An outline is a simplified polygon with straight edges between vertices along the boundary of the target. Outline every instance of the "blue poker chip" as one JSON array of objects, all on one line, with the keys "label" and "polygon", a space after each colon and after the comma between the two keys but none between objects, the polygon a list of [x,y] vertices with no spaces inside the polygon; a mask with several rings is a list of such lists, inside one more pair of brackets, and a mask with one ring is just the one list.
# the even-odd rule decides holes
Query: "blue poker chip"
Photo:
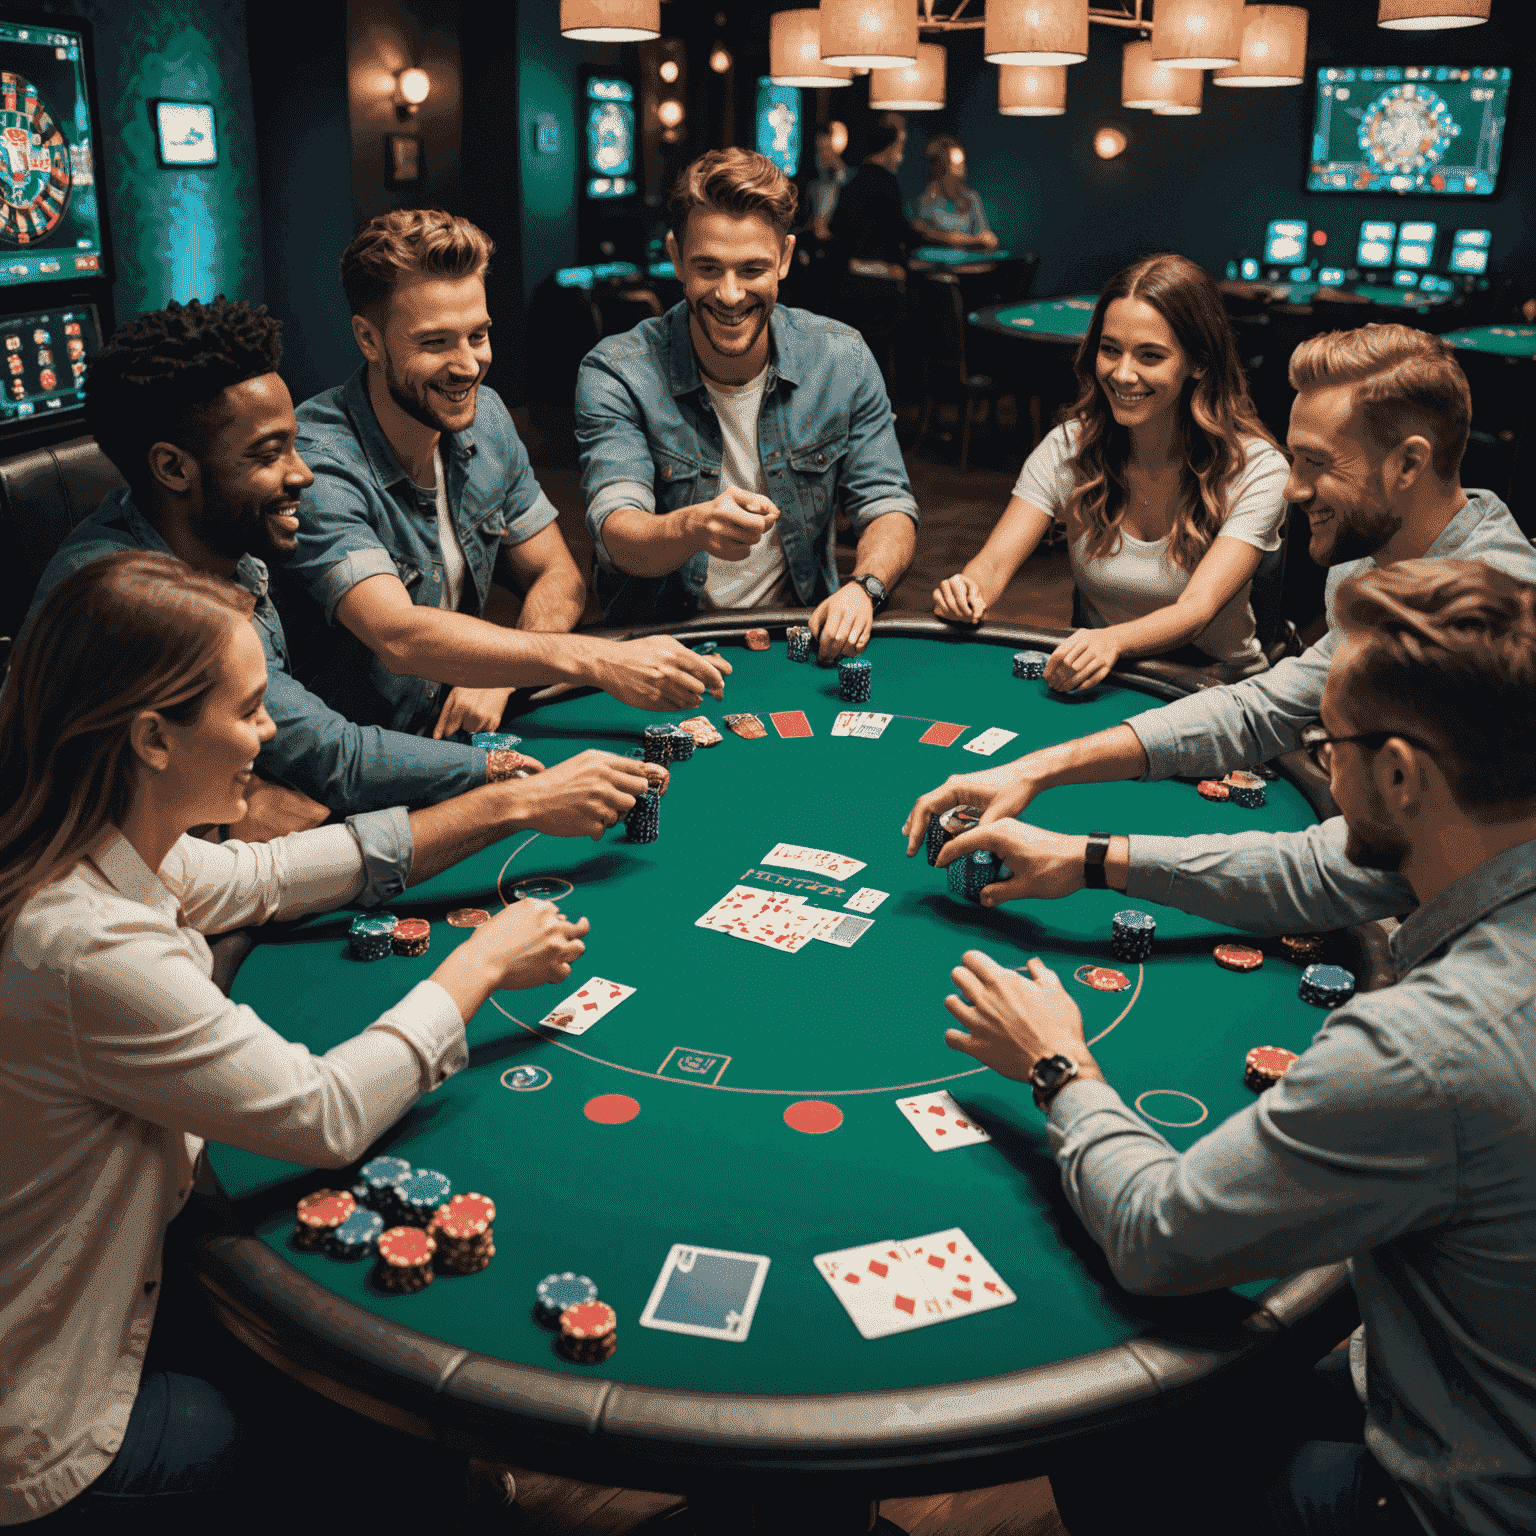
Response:
[{"label": "blue poker chip", "polygon": [[549,1274],[536,1286],[535,1315],[540,1322],[551,1327],[556,1325],[561,1314],[570,1307],[587,1304],[598,1299],[598,1288],[589,1277],[571,1271]]},{"label": "blue poker chip", "polygon": [[374,1158],[363,1164],[359,1172],[360,1183],[371,1193],[378,1193],[397,1185],[413,1173],[412,1164],[404,1158],[386,1155]]},{"label": "blue poker chip", "polygon": [[514,734],[494,732],[480,732],[471,734],[471,742],[474,747],[487,751],[500,750],[514,750],[521,744],[522,738]]},{"label": "blue poker chip", "polygon": [[330,1256],[338,1259],[355,1260],[371,1256],[376,1250],[377,1241],[385,1228],[384,1218],[374,1210],[360,1209],[338,1227],[328,1232],[323,1247]]},{"label": "blue poker chip", "polygon": [[394,916],[386,913],[362,915],[354,918],[348,931],[352,937],[388,937],[392,936],[398,923]]},{"label": "blue poker chip", "polygon": [[1330,1009],[1340,1007],[1354,995],[1356,988],[1356,977],[1345,968],[1328,964],[1313,964],[1306,967],[1301,976],[1298,991],[1299,999],[1311,1005]]},{"label": "blue poker chip", "polygon": [[705,641],[691,648],[695,654],[704,655],[709,655],[717,653],[719,649],[718,643],[713,641]]},{"label": "blue poker chip", "polygon": [[446,1203],[452,1194],[452,1185],[447,1176],[434,1170],[418,1169],[409,1179],[403,1180],[396,1186],[397,1198],[405,1220],[411,1224],[425,1226],[439,1206]]},{"label": "blue poker chip", "polygon": [[1115,913],[1113,919],[1114,928],[1129,932],[1141,932],[1148,933],[1155,932],[1156,924],[1155,919],[1151,914],[1133,909],[1125,909]]}]

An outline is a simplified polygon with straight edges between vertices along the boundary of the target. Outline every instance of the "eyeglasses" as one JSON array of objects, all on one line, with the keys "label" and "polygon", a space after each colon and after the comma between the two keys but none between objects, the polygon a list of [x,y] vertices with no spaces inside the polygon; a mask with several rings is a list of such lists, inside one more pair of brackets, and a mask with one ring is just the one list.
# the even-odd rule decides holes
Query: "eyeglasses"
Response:
[{"label": "eyeglasses", "polygon": [[1431,755],[1436,751],[1429,743],[1400,730],[1382,730],[1343,736],[1331,736],[1319,730],[1304,732],[1302,744],[1312,765],[1325,775],[1331,777],[1333,749],[1336,745],[1357,743],[1372,751],[1378,750],[1390,739],[1400,739]]}]

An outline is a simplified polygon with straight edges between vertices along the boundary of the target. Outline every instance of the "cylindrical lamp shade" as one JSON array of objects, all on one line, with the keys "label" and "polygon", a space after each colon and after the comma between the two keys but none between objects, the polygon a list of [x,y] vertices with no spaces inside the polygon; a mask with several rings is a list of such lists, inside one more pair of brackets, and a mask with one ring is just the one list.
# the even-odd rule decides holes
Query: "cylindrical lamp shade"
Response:
[{"label": "cylindrical lamp shade", "polygon": [[1308,12],[1301,7],[1282,5],[1247,5],[1242,14],[1244,23],[1239,64],[1213,74],[1213,84],[1231,87],[1275,87],[1301,84],[1304,78],[1308,22]]},{"label": "cylindrical lamp shade", "polygon": [[1089,42],[1089,0],[989,0],[985,13],[984,56],[988,62],[1003,65],[1065,65],[1082,61],[1087,58]]},{"label": "cylindrical lamp shade", "polygon": [[852,70],[823,63],[820,57],[820,15],[816,8],[775,12],[770,18],[770,77],[775,84],[808,88],[849,86],[852,82]]},{"label": "cylindrical lamp shade", "polygon": [[1018,116],[1060,115],[1064,113],[1067,89],[1067,65],[1002,65],[999,71],[999,111],[1001,115]]},{"label": "cylindrical lamp shade", "polygon": [[1169,71],[1173,81],[1174,96],[1152,107],[1152,115],[1167,116],[1198,115],[1202,110],[1204,74],[1200,71],[1189,69],[1175,69]]},{"label": "cylindrical lamp shade", "polygon": [[1153,60],[1175,68],[1202,69],[1227,67],[1239,63],[1244,11],[1242,0],[1158,0],[1153,22],[1151,47]]},{"label": "cylindrical lamp shade", "polygon": [[821,52],[823,63],[874,69],[892,68],[916,62],[918,51],[918,21],[915,0],[823,0],[819,8]]},{"label": "cylindrical lamp shade", "polygon": [[943,45],[918,43],[915,64],[889,69],[872,69],[870,77],[869,104],[871,110],[921,111],[942,109],[945,103],[947,56]]},{"label": "cylindrical lamp shade", "polygon": [[1396,30],[1436,30],[1471,26],[1487,22],[1490,16],[1491,0],[1379,0],[1378,27]]},{"label": "cylindrical lamp shade", "polygon": [[[1178,107],[1188,102],[1193,85],[1193,111],[1199,111],[1203,76],[1199,71],[1171,68],[1152,59],[1152,42],[1137,40],[1124,45],[1122,60],[1122,103],[1123,107],[1157,111],[1161,108]],[[1191,110],[1186,104],[1184,112]]]},{"label": "cylindrical lamp shade", "polygon": [[573,40],[607,42],[652,41],[660,36],[660,0],[560,0],[560,29],[562,36]]}]

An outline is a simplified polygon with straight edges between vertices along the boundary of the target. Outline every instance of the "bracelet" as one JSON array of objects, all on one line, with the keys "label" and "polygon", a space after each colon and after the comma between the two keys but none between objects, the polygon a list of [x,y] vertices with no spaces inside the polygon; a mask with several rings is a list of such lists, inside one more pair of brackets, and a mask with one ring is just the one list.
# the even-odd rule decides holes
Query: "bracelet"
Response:
[{"label": "bracelet", "polygon": [[486,776],[486,784],[494,784],[508,781],[517,776],[524,763],[523,755],[516,751],[502,748],[487,751]]},{"label": "bracelet", "polygon": [[1088,835],[1084,858],[1084,881],[1086,889],[1107,889],[1105,863],[1112,834],[1105,831],[1091,831]]}]

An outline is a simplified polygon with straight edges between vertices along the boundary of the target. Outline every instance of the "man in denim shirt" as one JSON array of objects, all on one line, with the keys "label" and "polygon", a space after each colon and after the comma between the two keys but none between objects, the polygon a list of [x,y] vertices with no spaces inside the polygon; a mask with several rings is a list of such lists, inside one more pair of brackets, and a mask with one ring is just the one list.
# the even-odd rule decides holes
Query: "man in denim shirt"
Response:
[{"label": "man in denim shirt", "polygon": [[[435,210],[398,210],[371,220],[342,256],[342,279],[364,365],[349,381],[302,404],[298,447],[316,474],[280,598],[299,627],[299,675],[350,720],[439,737],[497,727],[511,689],[522,684],[590,683],[641,709],[693,708],[707,691],[719,699],[728,662],[700,657],[666,636],[620,644],[568,634],[580,618],[586,590],[504,405],[483,383],[491,358],[484,275],[494,247],[469,221]],[[525,591],[518,629],[508,629],[483,618],[499,559]]]},{"label": "man in denim shirt", "polygon": [[[1120,1098],[1086,1048],[1079,1008],[1037,958],[1024,979],[977,951],[967,952],[947,1006],[968,1032],[950,1030],[949,1044],[1035,1089],[1068,1199],[1129,1291],[1160,1296],[1194,1294],[1349,1258],[1363,1326],[1350,1351],[1358,1403],[1346,1420],[1326,1389],[1327,1369],[1213,1410],[1215,1424],[1180,1414],[1051,1469],[1059,1510],[1074,1536],[1129,1531],[1153,1508],[1176,1509],[1184,1533],[1420,1533],[1522,1536],[1536,1529],[1536,914],[1536,587],[1476,561],[1413,560],[1358,572],[1336,594],[1342,637],[1324,690],[1314,748],[1347,827],[1344,857],[1407,883],[1418,905],[1391,937],[1399,982],[1338,1006],[1278,1084],[1180,1154]],[[1263,872],[1215,881],[1231,922],[1243,925],[1269,901]],[[1184,1468],[1190,1442],[1200,1445],[1199,1476]]]},{"label": "man in denim shirt", "polygon": [[[291,400],[278,373],[280,324],[263,311],[218,299],[211,304],[172,305],[122,325],[92,363],[87,382],[87,418],[102,447],[128,481],[71,532],[46,568],[17,644],[21,649],[38,610],[60,581],[99,556],[132,548],[174,554],[202,573],[241,584],[256,597],[253,624],[267,656],[266,704],[277,731],[263,747],[239,836],[250,842],[319,824],[331,813],[346,817],[405,805],[434,807],[424,823],[480,846],[525,827],[560,835],[597,835],[632,803],[636,766],[612,754],[587,753],[530,778],[512,778],[519,765],[538,769],[536,761],[501,752],[493,765],[483,749],[356,725],[325,705],[291,676],[283,627],[268,592],[267,559],[280,564],[292,550],[301,494],[313,478],[293,448],[296,426]],[[401,815],[392,846],[409,872],[414,846]]]},{"label": "man in denim shirt", "polygon": [[[685,290],[685,303],[595,347],[579,368],[576,411],[587,519],[597,550],[597,586],[607,623],[659,622],[709,609],[746,609],[790,603],[815,607],[809,622],[823,662],[864,649],[872,622],[912,559],[918,515],[896,439],[892,411],[875,361],[856,331],[805,311],[777,306],[778,287],[793,260],[796,189],[766,157],[735,149],[708,153],[681,174],[672,198],[668,251]],[[834,507],[839,501],[859,537],[854,573],[840,591],[832,546]]]}]

